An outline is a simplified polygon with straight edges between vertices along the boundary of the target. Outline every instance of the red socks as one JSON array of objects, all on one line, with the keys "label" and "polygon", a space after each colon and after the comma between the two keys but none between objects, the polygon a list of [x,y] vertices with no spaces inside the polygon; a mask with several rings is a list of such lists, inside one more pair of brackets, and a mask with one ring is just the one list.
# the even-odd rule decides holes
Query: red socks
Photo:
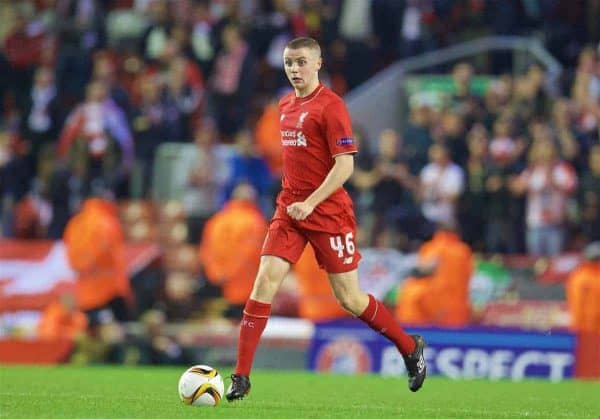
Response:
[{"label": "red socks", "polygon": [[413,338],[404,332],[391,313],[382,303],[369,294],[369,302],[364,312],[358,317],[363,321],[369,325],[372,329],[382,334],[394,343],[403,356],[409,355],[413,353],[415,349],[415,343]]},{"label": "red socks", "polygon": [[261,336],[266,326],[271,310],[271,304],[262,303],[248,298],[244,309],[242,320],[240,326],[240,332],[238,345],[237,364],[235,370],[235,374],[244,375],[249,376],[251,369],[254,356],[257,347]]},{"label": "red socks", "polygon": [[[238,347],[237,364],[234,373],[249,376],[255,352],[262,334],[266,326],[271,310],[271,304],[262,303],[249,298],[245,306],[240,328]],[[369,294],[369,304],[359,318],[366,323],[374,330],[382,334],[394,343],[402,355],[411,355],[415,349],[415,343],[413,338],[405,333],[385,306]]]}]

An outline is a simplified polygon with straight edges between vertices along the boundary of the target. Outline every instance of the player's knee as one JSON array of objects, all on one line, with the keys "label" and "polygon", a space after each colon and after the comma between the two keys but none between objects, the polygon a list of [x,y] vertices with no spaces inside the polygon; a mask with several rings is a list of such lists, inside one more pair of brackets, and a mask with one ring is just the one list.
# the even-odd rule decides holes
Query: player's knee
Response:
[{"label": "player's knee", "polygon": [[350,293],[341,292],[336,293],[336,298],[338,302],[342,307],[344,309],[350,313],[356,315],[360,315],[359,310],[360,312],[360,302],[358,298]]},{"label": "player's knee", "polygon": [[282,279],[282,274],[276,269],[267,265],[263,265],[259,270],[255,281],[252,296],[269,300],[273,298],[278,289]]},{"label": "player's knee", "polygon": [[260,288],[271,288],[275,286],[276,286],[277,282],[276,277],[272,272],[268,271],[262,271],[261,269],[257,275],[255,282],[256,286]]}]

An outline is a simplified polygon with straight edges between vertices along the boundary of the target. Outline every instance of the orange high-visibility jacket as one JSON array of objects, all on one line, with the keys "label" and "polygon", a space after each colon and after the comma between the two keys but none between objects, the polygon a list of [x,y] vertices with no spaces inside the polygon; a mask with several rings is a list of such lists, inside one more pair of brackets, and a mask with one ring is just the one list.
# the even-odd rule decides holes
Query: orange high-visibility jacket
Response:
[{"label": "orange high-visibility jacket", "polygon": [[473,269],[473,256],[469,247],[459,239],[457,234],[447,231],[438,231],[430,241],[424,244],[419,251],[419,263],[435,263],[437,267],[434,273],[426,278],[410,279],[405,282],[397,304],[396,312],[402,321],[415,324],[432,324],[450,326],[461,326],[467,324],[470,318],[469,283]]},{"label": "orange high-visibility jacket", "polygon": [[571,327],[575,330],[581,332],[600,332],[600,262],[585,262],[570,274],[566,287],[567,301],[569,310],[571,317]]},{"label": "orange high-visibility jacket", "polygon": [[256,143],[259,150],[264,157],[272,174],[278,176],[282,172],[283,161],[282,144],[281,146],[279,121],[280,117],[277,103],[274,102],[266,106],[263,113],[257,122],[255,132]]},{"label": "orange high-visibility jacket", "polygon": [[226,204],[224,208],[208,220],[203,232],[199,253],[207,278],[212,283],[222,287],[224,297],[232,304],[243,304],[249,296],[258,270],[262,245],[268,226],[266,220],[256,205],[248,201],[242,200],[232,200]]},{"label": "orange high-visibility jacket", "polygon": [[78,307],[83,310],[91,310],[104,306],[113,299],[117,297],[131,298],[131,290],[126,266],[125,253],[125,244],[122,228],[113,203],[97,198],[93,198],[85,201],[80,212],[73,217],[67,225],[64,236],[68,259],[72,267],[78,274],[78,279],[76,285],[76,296]]},{"label": "orange high-visibility jacket", "polygon": [[328,280],[327,273],[319,267],[312,246],[308,243],[294,268],[297,279],[299,294],[299,313],[301,317],[314,321],[319,321],[344,317],[350,315],[341,306],[336,299]]}]

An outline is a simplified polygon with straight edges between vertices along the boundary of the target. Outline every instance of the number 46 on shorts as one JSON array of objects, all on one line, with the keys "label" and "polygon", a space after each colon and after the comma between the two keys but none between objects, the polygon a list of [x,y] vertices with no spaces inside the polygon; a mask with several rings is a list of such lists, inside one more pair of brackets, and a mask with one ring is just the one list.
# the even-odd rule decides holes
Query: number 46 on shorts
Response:
[{"label": "number 46 on shorts", "polygon": [[[353,241],[353,233],[349,231],[343,238],[341,235],[331,236],[330,239],[330,245],[333,250],[336,251],[339,258],[344,258],[343,264],[352,264],[354,256],[352,256],[355,252],[355,245]],[[346,257],[344,254],[344,250],[346,250]]]}]

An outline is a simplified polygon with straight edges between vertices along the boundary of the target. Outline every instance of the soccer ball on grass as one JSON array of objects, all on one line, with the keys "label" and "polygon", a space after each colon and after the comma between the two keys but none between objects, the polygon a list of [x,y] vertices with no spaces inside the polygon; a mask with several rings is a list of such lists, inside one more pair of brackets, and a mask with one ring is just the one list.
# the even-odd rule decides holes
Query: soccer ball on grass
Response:
[{"label": "soccer ball on grass", "polygon": [[206,365],[195,365],[186,370],[182,375],[179,381],[178,388],[180,398],[186,405],[201,406],[215,406],[219,404],[224,393],[224,385],[223,378],[216,369]]}]

